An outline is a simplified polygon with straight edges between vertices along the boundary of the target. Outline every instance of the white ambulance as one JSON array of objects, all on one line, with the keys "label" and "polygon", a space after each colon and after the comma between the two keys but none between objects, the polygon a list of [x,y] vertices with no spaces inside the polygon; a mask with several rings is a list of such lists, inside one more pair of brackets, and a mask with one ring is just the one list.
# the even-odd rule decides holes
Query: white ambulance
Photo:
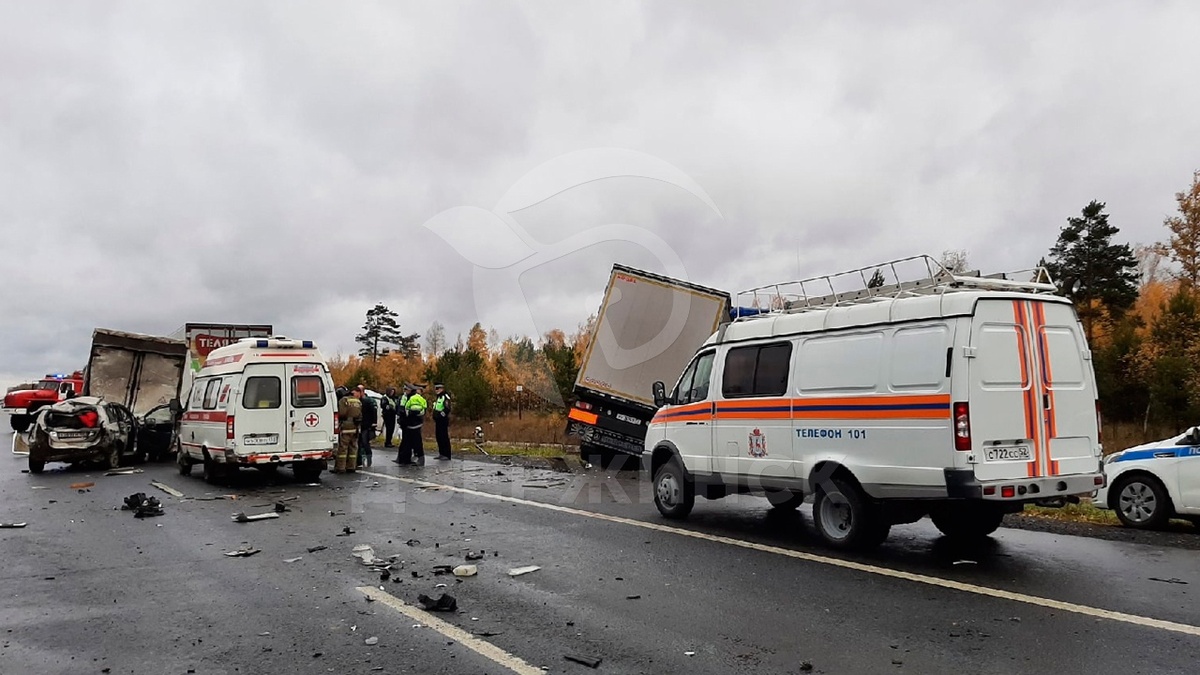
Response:
[{"label": "white ambulance", "polygon": [[279,336],[270,338],[248,338],[212,351],[194,380],[180,422],[177,453],[180,475],[190,475],[193,465],[201,464],[207,481],[217,482],[243,466],[272,471],[281,465],[290,465],[298,482],[314,482],[327,466],[336,446],[336,400],[333,384],[325,359],[313,343]]},{"label": "white ambulance", "polygon": [[882,543],[893,524],[913,523],[927,514],[946,536],[985,536],[999,527],[1002,517],[1030,502],[1060,506],[1103,485],[1095,380],[1089,350],[1072,304],[1060,296],[1044,270],[988,276],[952,274],[926,255],[857,270],[749,291],[754,314],[725,323],[700,349],[669,394],[660,381],[653,387],[659,410],[649,428],[643,462],[652,477],[656,504],[664,517],[683,518],[692,510],[695,494],[714,499],[733,493],[765,494],[776,507],[794,508],[812,494],[814,527],[830,546],[861,549]]}]

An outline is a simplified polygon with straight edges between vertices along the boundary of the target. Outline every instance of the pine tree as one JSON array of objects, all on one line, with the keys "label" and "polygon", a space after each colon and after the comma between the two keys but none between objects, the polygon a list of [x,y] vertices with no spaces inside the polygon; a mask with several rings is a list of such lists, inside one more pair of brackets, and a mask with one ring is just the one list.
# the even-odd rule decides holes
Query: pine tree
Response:
[{"label": "pine tree", "polygon": [[378,304],[366,312],[366,320],[359,335],[354,340],[363,347],[359,350],[359,355],[374,362],[379,356],[388,354],[395,348],[408,358],[420,357],[419,334],[403,335],[396,319],[398,315],[383,304]]},{"label": "pine tree", "polygon": [[1064,294],[1073,301],[1084,324],[1089,343],[1094,340],[1096,321],[1104,316],[1106,309],[1110,317],[1119,317],[1138,298],[1137,262],[1128,244],[1113,244],[1112,239],[1119,231],[1117,227],[1110,224],[1102,202],[1092,201],[1083,209],[1080,217],[1068,218],[1068,224],[1062,228],[1057,242],[1050,251],[1046,266]]}]

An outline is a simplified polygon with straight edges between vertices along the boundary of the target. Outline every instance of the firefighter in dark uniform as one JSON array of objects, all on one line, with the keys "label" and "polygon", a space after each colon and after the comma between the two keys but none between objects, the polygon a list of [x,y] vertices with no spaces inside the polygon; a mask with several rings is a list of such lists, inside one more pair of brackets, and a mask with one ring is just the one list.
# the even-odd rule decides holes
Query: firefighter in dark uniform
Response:
[{"label": "firefighter in dark uniform", "polygon": [[451,409],[451,397],[442,384],[438,383],[434,387],[433,417],[435,424],[435,436],[438,448],[438,460],[451,460],[451,445],[449,433],[449,425]]},{"label": "firefighter in dark uniform", "polygon": [[365,386],[360,384],[357,388],[360,398],[362,409],[362,417],[360,428],[359,449],[356,460],[355,467],[372,466],[372,454],[371,441],[375,439],[378,420],[377,407],[374,401],[366,395]]},{"label": "firefighter in dark uniform", "polygon": [[358,453],[359,431],[362,415],[362,411],[360,397],[362,393],[356,390],[352,394],[342,396],[339,401],[338,408],[338,417],[340,425],[339,442],[335,457],[335,466],[332,472],[336,474],[345,473],[353,473],[356,469],[356,458]]},{"label": "firefighter in dark uniform", "polygon": [[397,395],[395,387],[388,387],[385,392],[380,402],[382,420],[384,425],[385,439],[384,447],[389,448],[393,447],[393,439],[395,432],[397,417]]}]

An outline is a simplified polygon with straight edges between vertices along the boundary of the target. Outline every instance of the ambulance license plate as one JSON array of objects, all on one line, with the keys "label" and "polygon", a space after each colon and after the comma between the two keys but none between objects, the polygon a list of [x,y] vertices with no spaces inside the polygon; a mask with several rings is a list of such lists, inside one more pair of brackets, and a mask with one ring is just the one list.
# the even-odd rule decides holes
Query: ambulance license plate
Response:
[{"label": "ambulance license plate", "polygon": [[993,447],[985,448],[985,460],[989,462],[1018,461],[1032,461],[1031,451],[1029,446],[1016,446],[1014,447]]},{"label": "ambulance license plate", "polygon": [[244,445],[274,445],[278,444],[279,434],[267,434],[269,435],[245,436],[243,441]]}]

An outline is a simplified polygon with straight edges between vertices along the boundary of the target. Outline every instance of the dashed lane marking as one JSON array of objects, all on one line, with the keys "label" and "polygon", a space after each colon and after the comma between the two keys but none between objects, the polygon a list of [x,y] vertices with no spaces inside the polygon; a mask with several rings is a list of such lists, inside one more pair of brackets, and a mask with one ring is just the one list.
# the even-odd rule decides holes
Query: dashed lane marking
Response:
[{"label": "dashed lane marking", "polygon": [[405,602],[379,588],[364,586],[357,589],[369,598],[385,605],[413,619],[503,667],[519,675],[543,675],[544,671],[486,641],[482,640],[466,631]]},{"label": "dashed lane marking", "polygon": [[928,575],[903,571],[871,564],[841,559],[733,538],[569,507],[485,492],[451,485],[372,472],[359,472],[376,477],[426,487],[433,487],[494,500],[518,504],[605,521],[794,558],[800,560],[989,597],[1097,618],[1193,636],[1200,637],[1200,626],[1141,616],[952,580]]}]

